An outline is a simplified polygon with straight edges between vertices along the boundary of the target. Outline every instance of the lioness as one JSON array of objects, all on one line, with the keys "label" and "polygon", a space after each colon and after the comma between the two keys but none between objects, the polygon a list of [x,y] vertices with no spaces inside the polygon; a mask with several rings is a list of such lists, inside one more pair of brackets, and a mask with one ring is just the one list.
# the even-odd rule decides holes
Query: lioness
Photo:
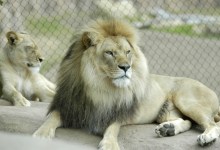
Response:
[{"label": "lioness", "polygon": [[219,107],[219,102],[215,93],[200,82],[188,78],[163,76],[159,75],[149,74],[147,60],[137,44],[137,34],[134,28],[122,21],[115,19],[110,20],[96,20],[83,29],[69,49],[61,64],[59,72],[57,92],[49,110],[49,116],[42,126],[34,133],[34,136],[48,137],[49,138],[54,137],[56,128],[60,126],[66,128],[70,127],[79,128],[85,128],[95,134],[104,135],[99,145],[99,149],[106,150],[115,150],[120,149],[117,140],[117,136],[121,126],[129,124],[142,124],[156,122],[160,123],[156,128],[156,133],[160,136],[172,136],[186,131],[190,129],[192,120],[205,128],[205,132],[198,136],[198,143],[203,146],[216,140],[220,134],[220,124],[215,122],[220,120],[218,115]]},{"label": "lioness", "polygon": [[1,90],[2,98],[12,102],[15,106],[30,106],[29,100],[38,100],[42,101],[51,102],[55,93],[55,85],[49,81],[42,75],[39,72],[40,67],[43,60],[40,51],[37,46],[33,40],[28,34],[22,33],[17,33],[13,31],[9,31],[6,35],[8,41],[7,42],[3,50],[3,54],[1,56],[0,64],[1,86],[2,86]]}]

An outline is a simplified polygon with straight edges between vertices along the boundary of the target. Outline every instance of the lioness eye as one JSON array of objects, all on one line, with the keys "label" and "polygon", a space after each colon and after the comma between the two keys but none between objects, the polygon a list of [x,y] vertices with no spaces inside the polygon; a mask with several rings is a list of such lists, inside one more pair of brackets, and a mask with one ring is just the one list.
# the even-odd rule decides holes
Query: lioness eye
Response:
[{"label": "lioness eye", "polygon": [[113,52],[111,51],[106,51],[105,53],[109,55],[113,56]]},{"label": "lioness eye", "polygon": [[126,51],[126,54],[129,54],[130,52],[130,50]]}]

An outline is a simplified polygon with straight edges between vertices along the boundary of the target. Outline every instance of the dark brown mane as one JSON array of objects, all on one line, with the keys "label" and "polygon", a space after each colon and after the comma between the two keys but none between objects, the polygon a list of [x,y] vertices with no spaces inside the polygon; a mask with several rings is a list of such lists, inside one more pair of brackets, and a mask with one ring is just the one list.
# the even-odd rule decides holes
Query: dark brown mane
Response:
[{"label": "dark brown mane", "polygon": [[[96,134],[103,134],[104,130],[112,123],[116,121],[122,122],[126,119],[132,117],[135,113],[138,103],[137,99],[135,94],[133,94],[133,102],[128,106],[125,102],[120,105],[114,104],[111,108],[103,110],[103,106],[95,105],[91,99],[91,98],[87,96],[82,78],[80,74],[82,57],[86,47],[83,45],[82,38],[83,34],[81,34],[70,47],[65,56],[61,64],[58,76],[57,92],[51,105],[49,112],[56,111],[60,112],[63,127],[84,128]],[[126,24],[115,20],[111,21],[104,21],[99,20],[87,30],[82,30],[89,33],[91,28],[96,31],[104,37],[108,35],[112,36],[117,35],[125,36],[131,40],[135,40],[135,34],[132,28]]]}]

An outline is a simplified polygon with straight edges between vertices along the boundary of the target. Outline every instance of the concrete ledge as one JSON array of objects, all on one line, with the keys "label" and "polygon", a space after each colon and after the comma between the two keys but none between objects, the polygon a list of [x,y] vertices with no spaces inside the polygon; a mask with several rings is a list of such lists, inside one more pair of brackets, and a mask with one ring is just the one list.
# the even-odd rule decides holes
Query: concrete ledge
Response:
[{"label": "concrete ledge", "polygon": [[[98,145],[102,137],[92,135],[85,131],[77,129],[65,129],[61,128],[57,129],[55,139],[51,140],[41,140],[36,138],[32,138],[31,135],[43,122],[47,111],[48,103],[38,102],[32,102],[32,107],[20,107],[10,106],[11,104],[3,100],[0,100],[0,149],[3,150],[15,149],[19,150],[52,149],[54,150],[63,149],[67,150],[72,149],[77,149],[90,150],[97,149],[97,145]],[[196,140],[198,135],[203,132],[196,129],[197,128],[192,128],[191,130],[172,137],[168,137],[162,138],[157,137],[154,131],[156,124],[148,124],[146,125],[135,125],[125,126],[121,128],[118,139],[121,150],[144,150],[148,149],[159,150],[184,150],[189,149],[198,150],[202,149],[209,150],[215,150],[219,149],[220,145],[220,141],[218,140],[213,144],[204,148],[203,148],[198,145]]]}]

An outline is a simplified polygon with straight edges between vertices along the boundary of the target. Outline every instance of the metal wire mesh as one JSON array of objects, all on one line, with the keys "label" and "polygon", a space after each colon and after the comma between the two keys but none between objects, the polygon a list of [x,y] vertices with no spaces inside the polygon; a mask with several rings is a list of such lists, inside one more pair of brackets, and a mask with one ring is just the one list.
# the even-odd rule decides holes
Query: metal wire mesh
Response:
[{"label": "metal wire mesh", "polygon": [[56,82],[56,74],[59,67],[59,64],[70,44],[72,37],[82,25],[88,23],[91,19],[103,17],[110,15],[128,20],[132,24],[139,29],[140,37],[140,46],[144,52],[148,59],[150,70],[153,73],[175,76],[183,76],[196,79],[204,83],[218,93],[220,97],[220,69],[219,65],[220,59],[220,0],[127,0],[51,0],[53,1],[45,0],[0,0],[3,4],[0,7],[0,46],[3,47],[5,43],[5,33],[10,30],[21,31],[25,31],[32,35],[44,54],[46,59],[42,67],[41,72],[51,80]]}]

